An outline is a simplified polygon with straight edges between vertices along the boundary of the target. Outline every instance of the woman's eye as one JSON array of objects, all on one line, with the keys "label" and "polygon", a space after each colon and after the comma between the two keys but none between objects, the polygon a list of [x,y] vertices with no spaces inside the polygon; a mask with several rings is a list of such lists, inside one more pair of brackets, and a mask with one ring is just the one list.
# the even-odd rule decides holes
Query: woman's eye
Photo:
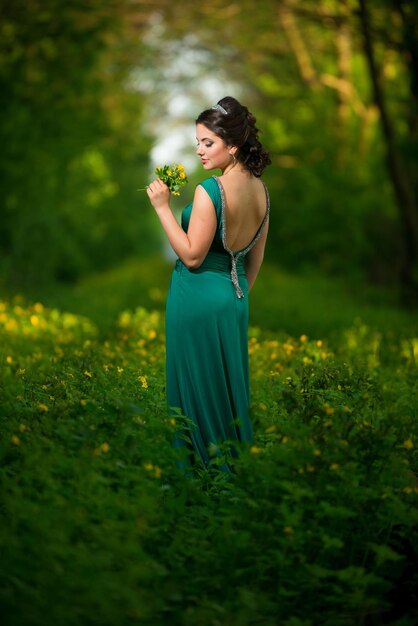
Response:
[{"label": "woman's eye", "polygon": [[209,148],[214,144],[210,143],[207,143],[204,145],[208,148]]}]

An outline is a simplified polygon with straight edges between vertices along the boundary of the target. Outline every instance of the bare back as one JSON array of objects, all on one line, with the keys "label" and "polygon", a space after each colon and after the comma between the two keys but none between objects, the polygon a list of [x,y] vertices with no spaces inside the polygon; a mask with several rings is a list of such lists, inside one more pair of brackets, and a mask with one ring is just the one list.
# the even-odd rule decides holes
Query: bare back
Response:
[{"label": "bare back", "polygon": [[228,247],[233,253],[243,249],[252,241],[261,225],[266,214],[267,205],[265,188],[263,184],[257,177],[238,172],[232,176],[225,175],[218,177],[224,190],[225,203],[226,231],[226,242]]}]

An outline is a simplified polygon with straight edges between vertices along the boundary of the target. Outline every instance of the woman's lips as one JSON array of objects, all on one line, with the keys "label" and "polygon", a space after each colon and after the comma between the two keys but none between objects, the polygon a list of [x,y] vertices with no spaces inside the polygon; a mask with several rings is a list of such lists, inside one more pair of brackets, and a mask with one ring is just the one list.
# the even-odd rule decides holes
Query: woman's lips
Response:
[{"label": "woman's lips", "polygon": [[205,164],[207,161],[207,159],[201,159],[202,164]]}]

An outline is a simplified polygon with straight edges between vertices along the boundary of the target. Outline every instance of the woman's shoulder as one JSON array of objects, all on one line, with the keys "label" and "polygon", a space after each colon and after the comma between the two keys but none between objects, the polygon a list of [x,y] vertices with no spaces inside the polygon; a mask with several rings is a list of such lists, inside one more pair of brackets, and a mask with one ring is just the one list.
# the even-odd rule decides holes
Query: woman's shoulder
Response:
[{"label": "woman's shoulder", "polygon": [[197,183],[197,186],[202,186],[206,189],[214,189],[218,187],[217,183],[216,178],[213,174],[212,176],[208,177]]},{"label": "woman's shoulder", "polygon": [[202,186],[211,198],[213,201],[217,201],[220,195],[219,188],[217,181],[215,176],[211,176],[199,182],[196,187]]}]

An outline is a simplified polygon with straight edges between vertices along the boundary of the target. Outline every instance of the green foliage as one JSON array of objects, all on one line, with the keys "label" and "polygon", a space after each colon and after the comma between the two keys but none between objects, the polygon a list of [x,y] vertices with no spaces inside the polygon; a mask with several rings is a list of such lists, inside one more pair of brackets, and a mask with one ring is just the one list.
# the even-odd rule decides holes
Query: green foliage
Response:
[{"label": "green foliage", "polygon": [[70,281],[95,268],[109,266],[112,262],[138,250],[138,242],[142,236],[144,251],[153,245],[150,224],[151,212],[142,211],[135,189],[140,178],[146,175],[150,140],[144,131],[140,135],[135,132],[142,122],[143,106],[128,83],[131,66],[130,55],[133,49],[138,53],[137,33],[130,27],[131,9],[107,3],[101,7],[80,3],[63,5],[56,0],[26,3],[21,0],[12,3],[1,0],[2,34],[0,41],[0,101],[2,105],[0,136],[3,148],[0,157],[0,187],[3,203],[0,231],[0,269],[10,285],[30,286],[50,283],[54,279]]},{"label": "green foliage", "polygon": [[364,324],[349,327],[333,341],[251,328],[249,343],[252,378],[252,416],[255,432],[255,444],[241,448],[232,478],[215,468],[198,470],[186,479],[175,463],[179,457],[171,442],[178,418],[168,414],[165,406],[163,317],[142,308],[123,310],[103,335],[89,318],[17,299],[0,303],[1,370],[0,443],[2,507],[0,513],[1,575],[0,606],[5,625],[131,624],[136,622],[150,626],[199,624],[317,626],[382,625],[413,626],[417,617],[414,607],[417,513],[417,377],[418,337],[376,331]]}]

